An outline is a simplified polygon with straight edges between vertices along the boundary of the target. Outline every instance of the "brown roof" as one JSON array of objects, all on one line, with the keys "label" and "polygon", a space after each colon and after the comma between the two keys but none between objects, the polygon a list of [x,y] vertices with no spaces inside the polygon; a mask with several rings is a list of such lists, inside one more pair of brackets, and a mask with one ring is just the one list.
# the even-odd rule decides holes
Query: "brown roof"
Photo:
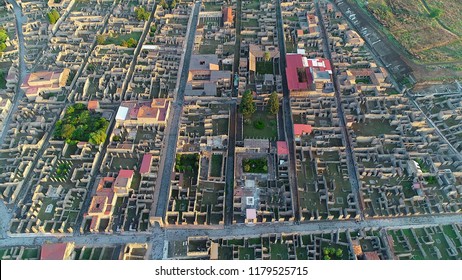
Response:
[{"label": "brown roof", "polygon": [[68,243],[63,243],[47,244],[47,243],[42,245],[40,259],[43,260],[63,260],[64,258]]}]

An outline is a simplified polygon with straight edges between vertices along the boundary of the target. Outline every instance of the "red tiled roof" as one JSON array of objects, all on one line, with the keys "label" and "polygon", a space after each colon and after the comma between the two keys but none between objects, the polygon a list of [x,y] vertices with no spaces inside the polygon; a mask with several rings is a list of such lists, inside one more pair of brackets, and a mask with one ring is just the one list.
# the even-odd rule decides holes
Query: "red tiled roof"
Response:
[{"label": "red tiled roof", "polygon": [[284,141],[277,141],[277,154],[280,155],[288,155],[289,153],[288,147],[286,142]]},{"label": "red tiled roof", "polygon": [[[289,90],[304,90],[308,89],[309,85],[310,79],[311,78],[307,77],[306,81],[300,82],[299,79],[299,72],[298,74],[299,69],[303,69],[305,68],[302,61],[302,55],[298,54],[287,54],[286,57],[287,66],[286,69],[286,75],[288,83],[288,86]],[[309,69],[305,69],[305,73],[307,74],[309,73]]]},{"label": "red tiled roof", "polygon": [[56,243],[54,244],[43,244],[41,248],[41,252],[40,259],[43,260],[63,260],[65,256],[65,252],[67,247],[67,243]]},{"label": "red tiled roof", "polygon": [[228,23],[233,23],[232,7],[231,9],[231,7],[228,7],[224,8],[222,13],[223,15],[223,22],[225,23],[230,22]]},{"label": "red tiled roof", "polygon": [[95,110],[99,108],[99,104],[98,100],[91,100],[93,101],[89,101],[87,105],[88,110]]},{"label": "red tiled roof", "polygon": [[119,171],[118,176],[118,177],[123,178],[130,178],[134,175],[134,171],[132,170],[123,170],[123,169]]},{"label": "red tiled roof", "polygon": [[140,169],[140,173],[143,174],[148,173],[150,170],[151,165],[152,161],[152,154],[145,154],[143,157]]},{"label": "red tiled roof", "polygon": [[294,135],[298,136],[304,134],[310,134],[312,131],[312,127],[311,125],[303,124],[294,124]]}]

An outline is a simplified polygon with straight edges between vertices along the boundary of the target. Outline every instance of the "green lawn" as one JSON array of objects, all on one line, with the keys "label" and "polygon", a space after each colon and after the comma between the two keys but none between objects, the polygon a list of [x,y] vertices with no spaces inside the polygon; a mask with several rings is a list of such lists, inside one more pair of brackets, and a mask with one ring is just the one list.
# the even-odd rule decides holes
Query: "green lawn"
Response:
[{"label": "green lawn", "polygon": [[288,248],[286,244],[271,244],[270,247],[271,256],[271,260],[288,260]]},{"label": "green lawn", "polygon": [[396,127],[390,125],[388,120],[369,120],[365,123],[354,123],[352,127],[355,132],[359,135],[364,136],[377,136],[383,134],[396,134],[395,129],[396,131]]},{"label": "green lawn", "polygon": [[371,84],[372,82],[370,77],[364,77],[362,78],[357,78],[355,81],[356,84],[362,83],[365,84]]},{"label": "green lawn", "polygon": [[221,5],[216,2],[205,2],[203,4],[206,12],[207,11],[220,11],[222,7]]},{"label": "green lawn", "polygon": [[268,171],[267,159],[265,158],[259,158],[255,159],[243,159],[242,164],[244,171],[244,172],[255,173],[267,173]]},{"label": "green lawn", "polygon": [[210,175],[214,177],[220,177],[221,175],[222,167],[223,155],[221,154],[213,154],[211,158],[211,168]]},{"label": "green lawn", "polygon": [[6,89],[6,86],[5,73],[1,72],[0,73],[0,89]]},{"label": "green lawn", "polygon": [[[52,220],[56,209],[57,200],[55,199],[45,197],[43,200],[43,203],[39,212],[37,216],[37,218],[41,220],[42,221],[48,220]],[[51,212],[49,213],[45,213],[45,211],[48,205],[53,205],[53,208]]]},{"label": "green lawn", "polygon": [[239,259],[242,260],[254,260],[255,258],[255,250],[254,248],[250,248],[242,247],[240,248],[239,249]]},{"label": "green lawn", "polygon": [[104,45],[115,44],[115,45],[119,45],[123,42],[121,41],[128,41],[128,39],[132,38],[136,40],[137,42],[140,39],[142,32],[131,32],[133,33],[120,35],[121,34],[115,34],[114,37],[107,37],[104,43]]},{"label": "green lawn", "polygon": [[[256,111],[252,116],[249,123],[244,122],[244,138],[251,139],[275,139],[277,136],[277,125],[276,116],[270,114],[266,111]],[[262,122],[264,125],[264,127],[260,129],[255,128],[255,122]]]},{"label": "green lawn", "polygon": [[195,153],[196,154],[177,154],[176,159],[175,171],[180,172],[184,174],[184,187],[191,187],[192,185],[196,185],[197,181],[199,164],[199,154]]},{"label": "green lawn", "polygon": [[259,74],[273,74],[273,62],[271,61],[257,61],[256,64],[256,72]]}]

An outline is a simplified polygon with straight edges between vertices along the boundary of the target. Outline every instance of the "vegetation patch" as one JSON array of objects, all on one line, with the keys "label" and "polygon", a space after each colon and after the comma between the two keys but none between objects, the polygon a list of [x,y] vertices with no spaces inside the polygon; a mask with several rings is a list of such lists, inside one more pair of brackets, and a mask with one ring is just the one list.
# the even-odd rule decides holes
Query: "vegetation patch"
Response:
[{"label": "vegetation patch", "polygon": [[244,159],[242,160],[242,164],[244,172],[253,173],[267,173],[268,171],[267,159],[265,158],[258,158],[254,159]]},{"label": "vegetation patch", "polygon": [[109,123],[105,118],[101,117],[101,113],[90,112],[84,104],[78,103],[68,107],[62,120],[59,120],[56,124],[54,135],[55,138],[63,140],[70,144],[75,144],[80,141],[84,141],[93,144],[98,145],[102,143],[106,140],[106,133]]},{"label": "vegetation patch", "polygon": [[257,61],[256,64],[256,72],[259,74],[273,74],[273,62],[271,61]]},{"label": "vegetation patch", "polygon": [[57,10],[53,9],[51,11],[47,13],[47,19],[49,20],[50,24],[54,24],[59,20],[60,16],[59,12]]},{"label": "vegetation patch", "polygon": [[6,83],[5,74],[4,72],[0,72],[0,89],[5,89],[6,87]]},{"label": "vegetation patch", "polygon": [[331,247],[327,247],[323,249],[322,254],[324,260],[341,260],[343,255],[343,251],[340,247],[336,249]]},{"label": "vegetation patch", "polygon": [[221,175],[222,167],[223,155],[219,154],[213,154],[211,158],[211,168],[210,175],[214,177],[220,177]]},{"label": "vegetation patch", "polygon": [[199,164],[199,157],[200,157],[198,153],[195,153],[191,154],[177,154],[176,159],[175,166],[175,170],[176,172],[180,172],[184,174],[184,184],[188,187],[197,184],[197,180]]},{"label": "vegetation patch", "polygon": [[146,11],[144,7],[137,7],[139,8],[135,8],[135,12],[137,20],[142,21],[147,21],[149,19],[150,13]]},{"label": "vegetation patch", "polygon": [[[3,27],[0,27],[0,53],[4,50],[5,50],[7,46],[6,47],[6,42],[9,38],[9,37],[6,31]],[[1,84],[2,77],[1,75],[0,78],[0,82]],[[0,72],[0,74],[4,74],[2,73]]]}]

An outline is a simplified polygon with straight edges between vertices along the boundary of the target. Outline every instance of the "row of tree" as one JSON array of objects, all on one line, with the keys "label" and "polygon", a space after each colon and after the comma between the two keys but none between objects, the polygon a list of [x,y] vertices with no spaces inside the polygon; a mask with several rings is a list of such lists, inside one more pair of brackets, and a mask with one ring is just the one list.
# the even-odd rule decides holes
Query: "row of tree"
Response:
[{"label": "row of tree", "polygon": [[[253,99],[253,95],[251,91],[247,89],[242,96],[240,106],[240,111],[242,114],[245,120],[246,120],[250,119],[252,115],[256,112],[256,108],[255,103]],[[278,96],[276,92],[272,92],[274,93],[271,93],[268,101],[268,106],[267,106],[269,113],[275,115],[278,113],[279,109],[279,100]]]}]

